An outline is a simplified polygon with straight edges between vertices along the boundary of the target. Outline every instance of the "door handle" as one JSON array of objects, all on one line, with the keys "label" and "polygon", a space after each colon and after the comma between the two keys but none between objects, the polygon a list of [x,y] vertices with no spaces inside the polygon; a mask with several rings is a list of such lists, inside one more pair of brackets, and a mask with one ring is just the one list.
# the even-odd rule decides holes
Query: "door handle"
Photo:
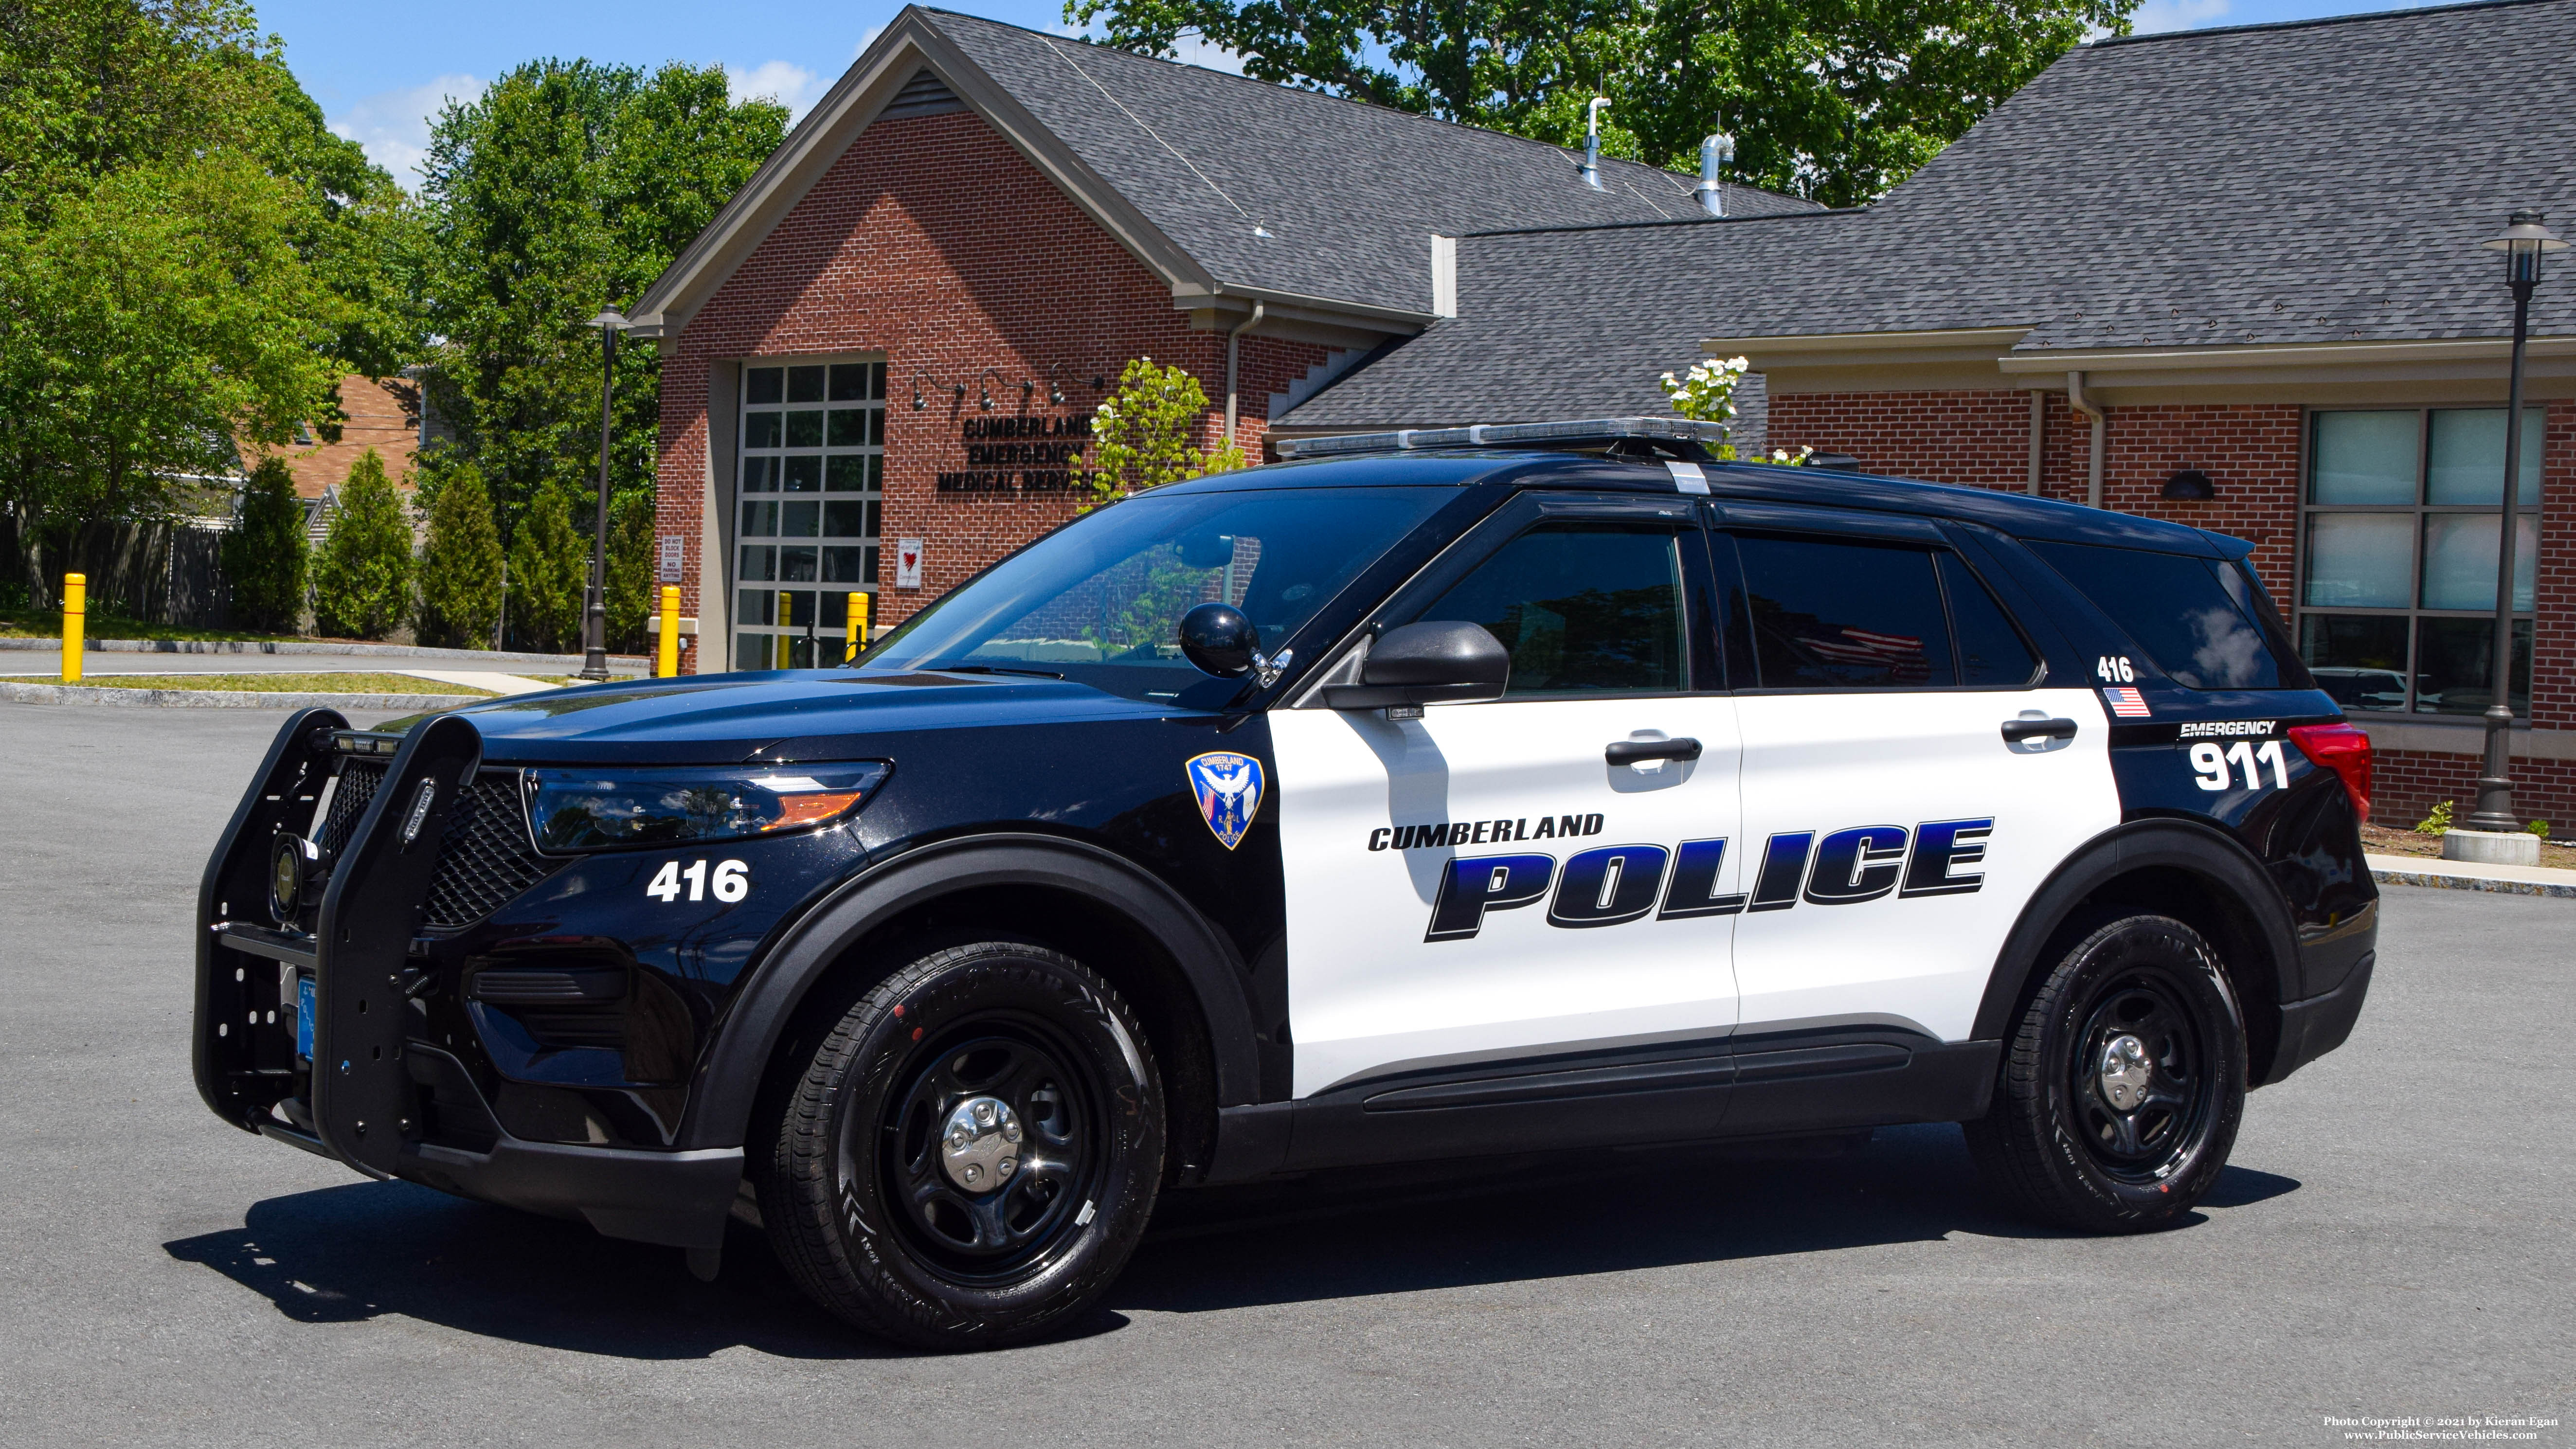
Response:
[{"label": "door handle", "polygon": [[1630,740],[1613,742],[1605,747],[1605,760],[1612,765],[1632,764],[1648,760],[1696,760],[1703,753],[1701,744],[1696,738],[1683,737],[1663,740]]},{"label": "door handle", "polygon": [[2078,725],[2075,720],[2063,718],[2020,718],[2002,722],[2001,729],[2002,738],[2008,745],[2019,745],[2034,739],[2070,740],[2077,736]]}]

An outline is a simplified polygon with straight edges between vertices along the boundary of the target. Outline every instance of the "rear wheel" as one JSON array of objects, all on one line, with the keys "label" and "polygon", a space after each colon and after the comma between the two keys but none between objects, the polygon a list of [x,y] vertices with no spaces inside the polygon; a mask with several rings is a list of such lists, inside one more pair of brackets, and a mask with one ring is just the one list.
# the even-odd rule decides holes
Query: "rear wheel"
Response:
[{"label": "rear wheel", "polygon": [[2004,1197],[2035,1217],[2089,1232],[2134,1232],[2164,1227],[2195,1205],[2223,1169],[2239,1125],[2245,1093],[2246,1054],[2241,1011],[2215,955],[2196,930],[2170,917],[2141,914],[2115,919],[2091,932],[2056,964],[2015,1026],[1991,1111],[1965,1130],[1981,1172]]},{"label": "rear wheel", "polygon": [[1150,1215],[1163,1164],[1163,1108],[1156,1068],[1135,1014],[1103,980],[1071,958],[1038,946],[992,942],[940,950],[898,971],[851,1005],[809,1058],[789,1095],[760,1188],[762,1215],[781,1258],[811,1297],[857,1327],[911,1345],[946,1349],[993,1347],[1045,1334],[1092,1305],[1125,1265]]}]

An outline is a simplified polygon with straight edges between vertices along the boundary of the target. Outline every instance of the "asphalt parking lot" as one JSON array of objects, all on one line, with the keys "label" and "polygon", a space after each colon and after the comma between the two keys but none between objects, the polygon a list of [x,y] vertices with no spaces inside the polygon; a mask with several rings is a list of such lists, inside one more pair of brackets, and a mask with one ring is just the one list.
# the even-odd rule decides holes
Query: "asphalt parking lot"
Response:
[{"label": "asphalt parking lot", "polygon": [[1,1443],[58,1444],[1032,1445],[1447,1444],[2325,1444],[2345,1441],[2324,1416],[2536,1415],[2564,1422],[2576,1407],[2576,1145],[2576,901],[2391,888],[2375,994],[2350,1045],[2252,1100],[2231,1168],[2188,1226],[2148,1238],[2082,1239],[2026,1228],[1986,1204],[1954,1128],[1889,1130],[1849,1157],[1752,1162],[1691,1150],[1566,1159],[1405,1179],[1337,1177],[1171,1204],[1106,1308],[1068,1339],[979,1357],[923,1358],[886,1350],[803,1304],[754,1235],[738,1230],[717,1283],[690,1279],[678,1255],[356,1174],[221,1125],[199,1104],[188,1069],[189,919],[202,860],[281,715],[0,705],[0,933],[10,963],[0,1003]]}]

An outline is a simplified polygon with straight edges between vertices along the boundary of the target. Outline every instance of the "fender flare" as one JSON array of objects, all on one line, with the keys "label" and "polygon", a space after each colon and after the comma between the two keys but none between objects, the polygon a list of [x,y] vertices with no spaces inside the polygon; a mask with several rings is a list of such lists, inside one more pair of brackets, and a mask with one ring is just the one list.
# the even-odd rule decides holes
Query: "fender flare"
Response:
[{"label": "fender flare", "polygon": [[[2092,838],[2069,855],[2033,895],[2003,944],[1978,1009],[1971,1037],[2000,1040],[2011,1031],[2011,1016],[2032,973],[2040,968],[2039,952],[2078,904],[2111,879],[2136,870],[2162,867],[2189,871],[2226,896],[2249,917],[2271,957],[2272,993],[2266,1008],[2295,998],[2299,962],[2295,927],[2266,869],[2239,841],[2207,826],[2166,817],[2127,822]],[[2241,983],[2250,990],[2257,983],[2249,978]]]},{"label": "fender flare", "polygon": [[1219,1106],[1258,1099],[1253,1018],[1244,992],[1245,967],[1225,937],[1172,888],[1116,853],[1084,843],[1037,834],[989,834],[954,839],[913,850],[855,875],[802,915],[763,957],[721,1017],[696,1073],[674,1149],[731,1148],[744,1144],[754,1103],[772,1055],[799,1006],[849,950],[874,929],[900,913],[958,891],[1000,885],[1054,887],[1083,895],[1122,915],[1162,945],[1189,984],[1208,1034]]}]

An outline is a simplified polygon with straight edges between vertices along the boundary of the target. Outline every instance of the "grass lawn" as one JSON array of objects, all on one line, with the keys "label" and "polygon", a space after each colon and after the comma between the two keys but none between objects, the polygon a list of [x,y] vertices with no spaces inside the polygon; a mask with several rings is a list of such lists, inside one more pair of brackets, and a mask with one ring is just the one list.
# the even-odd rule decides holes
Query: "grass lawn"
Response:
[{"label": "grass lawn", "polygon": [[[264,672],[158,675],[116,674],[89,675],[82,680],[84,686],[119,688],[303,693],[396,694],[492,697],[493,691],[396,674],[352,671],[311,673]],[[12,682],[56,682],[48,678],[18,676]]]}]

